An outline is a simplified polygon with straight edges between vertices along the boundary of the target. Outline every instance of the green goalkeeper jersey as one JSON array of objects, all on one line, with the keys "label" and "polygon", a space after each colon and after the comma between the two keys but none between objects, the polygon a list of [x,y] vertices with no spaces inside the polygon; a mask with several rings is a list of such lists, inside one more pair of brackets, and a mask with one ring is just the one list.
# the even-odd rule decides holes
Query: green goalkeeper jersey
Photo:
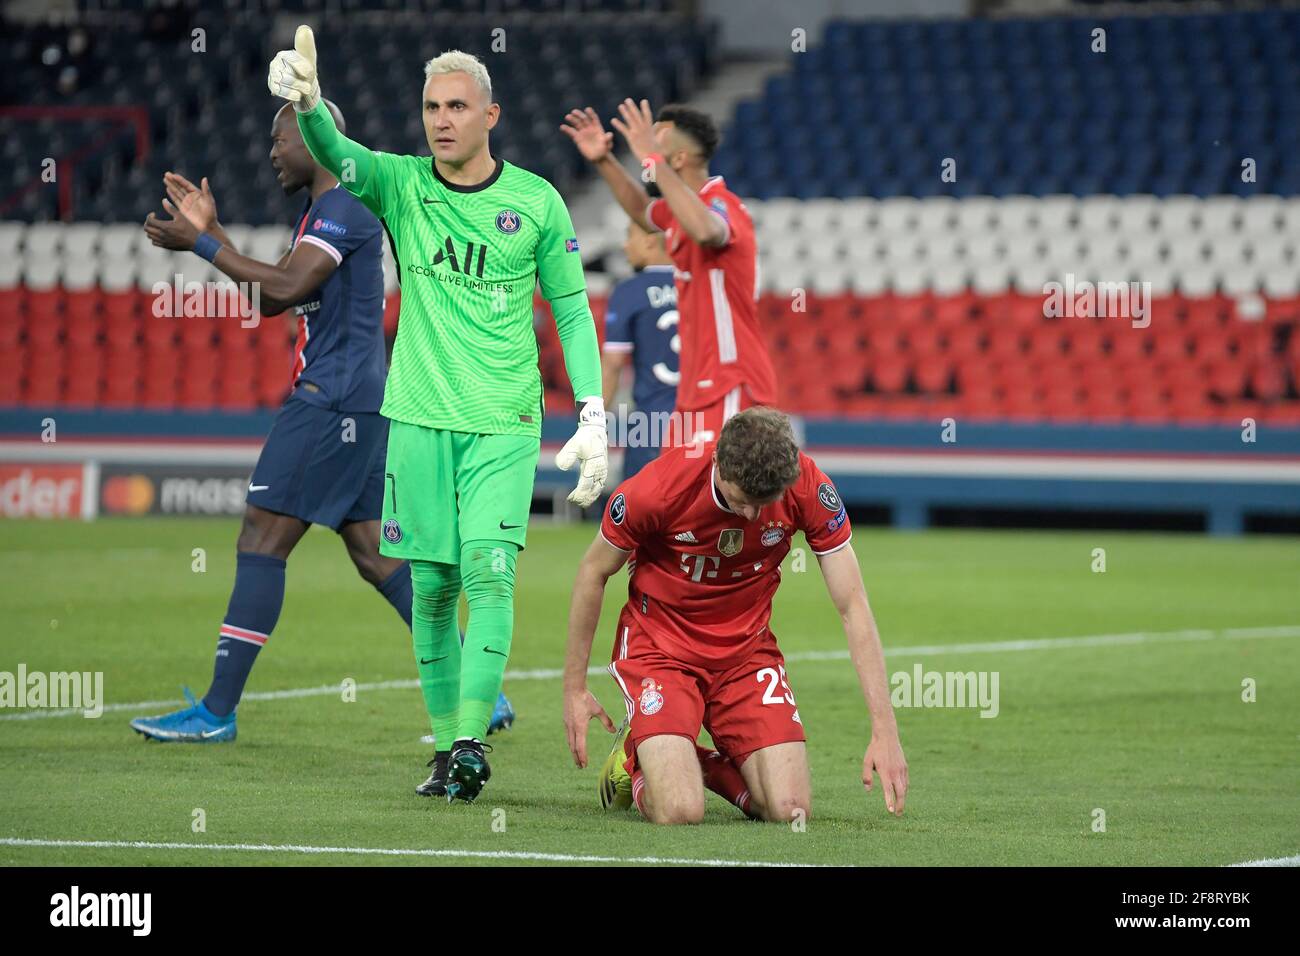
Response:
[{"label": "green goalkeeper jersey", "polygon": [[388,418],[431,428],[483,434],[541,435],[542,393],[534,319],[534,288],[539,279],[544,297],[552,302],[569,373],[578,399],[601,395],[598,349],[576,237],[566,206],[552,185],[540,177],[497,158],[495,171],[481,184],[466,187],[446,181],[438,172],[432,158],[369,151],[339,134],[327,110],[319,103],[315,111],[299,116],[300,129],[313,156],[383,221],[392,241],[401,288],[399,324],[381,413]]}]

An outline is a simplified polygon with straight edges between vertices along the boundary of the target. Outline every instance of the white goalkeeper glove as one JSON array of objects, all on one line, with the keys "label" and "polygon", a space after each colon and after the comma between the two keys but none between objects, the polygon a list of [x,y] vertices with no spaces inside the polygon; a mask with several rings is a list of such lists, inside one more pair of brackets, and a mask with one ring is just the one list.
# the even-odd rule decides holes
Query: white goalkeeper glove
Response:
[{"label": "white goalkeeper glove", "polygon": [[293,50],[281,50],[271,62],[268,73],[268,87],[273,94],[292,102],[296,111],[305,113],[313,110],[320,99],[320,88],[318,83],[316,67],[316,51],[312,29],[305,25],[299,25],[296,31]]},{"label": "white goalkeeper glove", "polygon": [[555,463],[560,470],[567,471],[581,461],[581,471],[578,485],[568,496],[567,500],[584,508],[592,504],[599,496],[604,486],[608,472],[608,437],[603,399],[597,396],[581,400],[578,429],[556,456]]}]

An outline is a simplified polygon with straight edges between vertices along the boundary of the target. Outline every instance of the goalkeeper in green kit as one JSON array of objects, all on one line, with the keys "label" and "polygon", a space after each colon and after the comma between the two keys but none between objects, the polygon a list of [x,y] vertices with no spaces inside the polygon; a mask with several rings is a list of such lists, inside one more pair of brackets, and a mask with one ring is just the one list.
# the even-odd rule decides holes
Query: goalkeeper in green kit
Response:
[{"label": "goalkeeper in green kit", "polygon": [[[535,282],[551,304],[579,411],[577,431],[555,458],[561,470],[581,465],[580,479],[569,500],[585,508],[599,496],[607,475],[607,440],[597,339],[571,219],[556,189],[539,177],[490,155],[489,132],[500,118],[487,71],[477,58],[455,50],[427,62],[421,104],[431,158],[375,152],[341,135],[321,100],[313,32],[300,25],[292,51],[280,51],[269,66],[268,85],[273,93],[293,103],[302,136],[313,157],[384,222],[393,242],[402,289],[399,326],[381,412],[390,422],[380,553],[410,560],[413,589],[413,634],[420,681],[436,741],[434,770],[419,792],[473,801],[491,775],[483,744],[512,643],[516,554],[523,548],[540,445],[542,393],[532,316]],[[470,612],[463,646],[459,640],[457,610],[462,589]]]}]

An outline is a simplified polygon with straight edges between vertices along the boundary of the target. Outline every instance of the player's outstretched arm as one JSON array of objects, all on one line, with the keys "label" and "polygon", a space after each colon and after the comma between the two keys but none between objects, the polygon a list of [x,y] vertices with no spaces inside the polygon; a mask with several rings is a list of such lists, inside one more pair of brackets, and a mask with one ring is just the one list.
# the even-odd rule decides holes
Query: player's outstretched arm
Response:
[{"label": "player's outstretched arm", "polygon": [[[652,166],[652,174],[662,196],[684,231],[692,241],[705,246],[723,246],[731,235],[728,225],[719,215],[708,208],[693,189],[684,181],[658,153],[653,133],[653,118],[648,101],[643,99],[638,105],[628,97],[619,105],[620,119],[612,119],[612,124],[624,137],[633,153],[644,166],[648,163]],[[651,232],[659,227],[649,226]]]},{"label": "player's outstretched arm", "polygon": [[324,103],[318,81],[314,36],[310,27],[301,24],[297,29],[294,50],[280,51],[271,62],[268,72],[268,87],[272,93],[293,103],[299,128],[306,146],[316,162],[337,178],[343,187],[363,202],[376,216],[383,217],[382,190],[376,180],[381,172],[376,153],[342,134]]},{"label": "player's outstretched arm", "polygon": [[571,600],[563,683],[564,691],[564,720],[569,747],[578,767],[585,768],[587,764],[587,727],[592,718],[598,718],[609,732],[614,733],[616,729],[610,717],[591,693],[587,684],[587,671],[606,584],[609,578],[621,568],[627,559],[627,553],[613,547],[599,533],[580,562]]},{"label": "player's outstretched arm", "polygon": [[259,313],[265,316],[274,315],[305,298],[324,283],[338,266],[335,260],[324,250],[303,242],[277,264],[265,263],[238,253],[232,246],[224,245],[210,232],[199,232],[168,198],[162,202],[171,219],[163,219],[150,212],[143,227],[153,245],[176,251],[192,251],[211,262],[223,273],[236,281],[254,284],[258,298],[256,303]]},{"label": "player's outstretched arm", "polygon": [[862,777],[867,792],[873,787],[873,771],[879,774],[885,803],[890,813],[902,816],[908,785],[908,771],[889,694],[883,651],[873,615],[870,609],[855,552],[850,543],[841,548],[818,558],[827,589],[843,623],[852,660],[871,714],[872,736],[864,758]]},{"label": "player's outstretched arm", "polygon": [[597,114],[591,107],[570,110],[560,129],[574,144],[584,158],[591,162],[610,188],[616,200],[632,220],[643,230],[652,232],[657,230],[645,217],[650,198],[643,186],[614,158],[612,150],[613,134],[605,131]]}]

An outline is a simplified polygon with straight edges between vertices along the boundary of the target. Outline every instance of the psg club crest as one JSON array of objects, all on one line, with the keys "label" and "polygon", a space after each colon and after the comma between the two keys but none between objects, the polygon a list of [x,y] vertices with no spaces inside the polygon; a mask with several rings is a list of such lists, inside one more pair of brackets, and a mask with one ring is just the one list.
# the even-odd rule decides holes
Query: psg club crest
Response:
[{"label": "psg club crest", "polygon": [[655,679],[647,677],[642,680],[642,690],[640,698],[640,709],[643,715],[652,716],[661,710],[665,699],[661,693],[662,685],[657,685]]},{"label": "psg club crest", "polygon": [[498,214],[496,218],[496,226],[498,230],[504,234],[511,235],[519,231],[521,222],[519,214],[513,210],[507,209],[503,209]]},{"label": "psg club crest", "polygon": [[402,539],[403,535],[399,525],[396,519],[390,518],[383,523],[382,532],[385,539],[391,543],[399,543]]},{"label": "psg club crest", "polygon": [[719,536],[718,549],[721,554],[728,557],[733,556],[741,551],[743,546],[743,529],[724,529]]},{"label": "psg club crest", "polygon": [[828,482],[822,482],[818,488],[818,497],[820,502],[828,511],[837,512],[841,510],[842,506],[841,502],[833,486]]}]

